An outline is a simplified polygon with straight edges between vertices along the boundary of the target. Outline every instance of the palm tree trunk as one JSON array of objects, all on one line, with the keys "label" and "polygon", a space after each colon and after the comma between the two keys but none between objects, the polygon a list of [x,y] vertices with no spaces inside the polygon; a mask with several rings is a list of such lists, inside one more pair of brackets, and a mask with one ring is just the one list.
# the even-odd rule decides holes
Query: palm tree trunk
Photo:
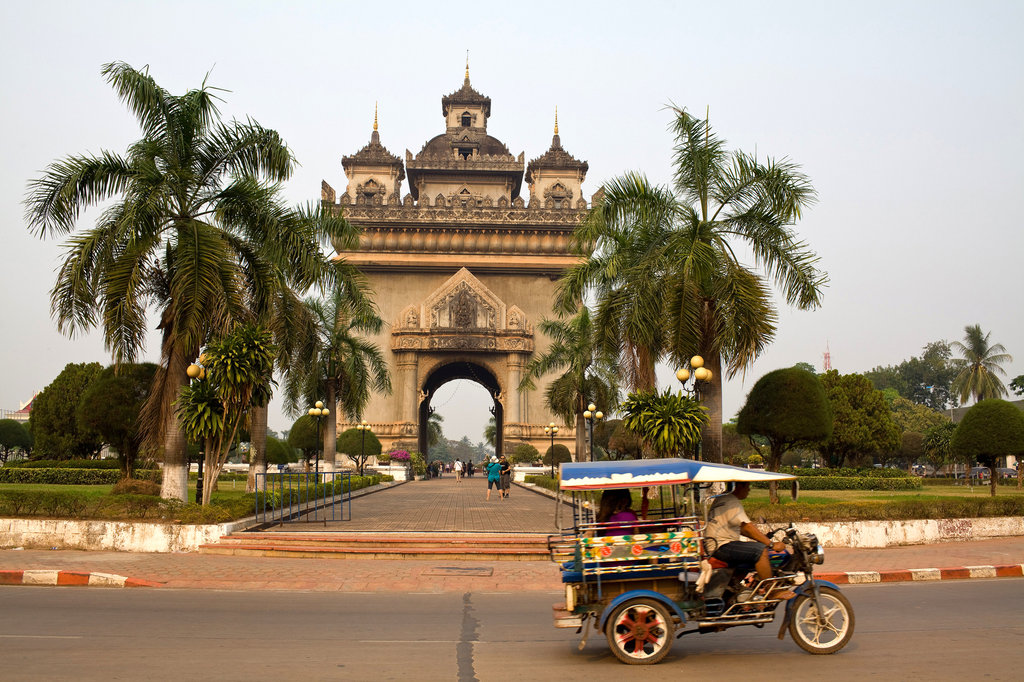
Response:
[{"label": "palm tree trunk", "polygon": [[705,367],[711,370],[713,374],[711,382],[703,386],[702,401],[707,408],[709,415],[709,421],[702,430],[702,459],[709,462],[722,463],[722,417],[723,410],[722,393],[722,384],[723,380],[721,362],[721,356],[716,353],[705,356]]},{"label": "palm tree trunk", "polygon": [[268,406],[254,407],[251,413],[250,436],[250,458],[246,492],[255,492],[257,488],[256,484],[258,479],[263,483],[261,487],[265,487],[265,475],[267,471],[266,447],[268,412]]},{"label": "palm tree trunk", "polygon": [[[323,438],[323,462],[325,471],[337,471],[337,414],[338,404],[334,382],[328,382],[326,399],[325,403],[331,411],[326,420]],[[359,471],[362,476],[362,462]]]},{"label": "palm tree trunk", "polygon": [[176,345],[171,345],[166,372],[162,382],[155,382],[154,387],[161,388],[164,395],[155,397],[160,403],[164,426],[163,453],[163,478],[160,496],[167,499],[177,499],[187,503],[188,493],[188,468],[187,439],[179,423],[173,408],[173,403],[186,380],[186,360],[184,355]]}]

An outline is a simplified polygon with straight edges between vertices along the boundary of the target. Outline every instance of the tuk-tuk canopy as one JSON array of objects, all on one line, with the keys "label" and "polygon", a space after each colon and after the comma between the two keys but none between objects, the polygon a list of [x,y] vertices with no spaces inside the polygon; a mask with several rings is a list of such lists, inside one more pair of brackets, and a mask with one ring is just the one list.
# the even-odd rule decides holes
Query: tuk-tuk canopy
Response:
[{"label": "tuk-tuk canopy", "polygon": [[742,468],[729,465],[697,461],[680,458],[587,462],[569,462],[560,464],[560,487],[564,490],[580,490],[641,487],[694,483],[737,482],[743,481],[760,482],[789,480],[796,479],[795,475]]}]

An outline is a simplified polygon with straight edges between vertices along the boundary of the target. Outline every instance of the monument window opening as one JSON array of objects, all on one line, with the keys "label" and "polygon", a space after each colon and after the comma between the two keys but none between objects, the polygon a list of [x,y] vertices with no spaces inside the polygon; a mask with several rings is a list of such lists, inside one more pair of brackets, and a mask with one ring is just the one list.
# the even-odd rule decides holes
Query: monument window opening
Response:
[{"label": "monument window opening", "polygon": [[472,148],[459,148],[458,152],[461,157],[468,160],[472,155]]},{"label": "monument window opening", "polygon": [[462,127],[470,127],[472,122],[472,118],[469,112],[464,112],[461,116],[461,123]]}]

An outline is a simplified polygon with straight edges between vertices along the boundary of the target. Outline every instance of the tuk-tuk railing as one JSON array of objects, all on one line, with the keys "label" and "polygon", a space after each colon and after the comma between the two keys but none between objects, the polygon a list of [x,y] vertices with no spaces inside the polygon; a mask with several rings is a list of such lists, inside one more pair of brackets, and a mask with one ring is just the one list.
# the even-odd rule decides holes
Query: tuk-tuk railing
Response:
[{"label": "tuk-tuk railing", "polygon": [[651,571],[682,570],[700,563],[702,539],[698,517],[679,517],[656,520],[619,523],[594,523],[581,526],[577,532],[551,536],[548,541],[552,560],[565,566],[566,562],[573,562],[571,569],[579,572],[582,579],[592,576]]}]

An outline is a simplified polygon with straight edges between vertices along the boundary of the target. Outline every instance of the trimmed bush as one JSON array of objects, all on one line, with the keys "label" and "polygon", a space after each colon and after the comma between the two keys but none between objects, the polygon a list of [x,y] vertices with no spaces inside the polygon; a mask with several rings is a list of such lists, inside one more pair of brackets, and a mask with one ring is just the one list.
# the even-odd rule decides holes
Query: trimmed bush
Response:
[{"label": "trimmed bush", "polygon": [[[86,469],[70,468],[11,468],[7,466],[0,468],[0,483],[22,483],[56,485],[95,485],[114,484],[121,480],[121,472],[119,468],[90,468]],[[135,472],[138,479],[157,482],[161,480],[162,472],[158,470],[144,471],[140,470]]]},{"label": "trimmed bush", "polygon": [[82,469],[119,469],[119,463],[117,459],[74,459],[70,460],[20,460],[8,462],[4,468],[14,468],[37,469],[41,468]]},{"label": "trimmed bush", "polygon": [[155,496],[159,497],[160,493],[160,485],[155,482],[137,479],[125,479],[118,482],[111,491],[111,495],[142,495]]},{"label": "trimmed bush", "polygon": [[[890,477],[844,476],[799,476],[798,481],[801,490],[860,490],[893,491],[918,490],[922,488],[921,479],[914,477],[896,478]],[[768,483],[754,483],[755,488],[768,489]],[[779,485],[783,487],[787,485],[785,481],[780,481]]]}]

